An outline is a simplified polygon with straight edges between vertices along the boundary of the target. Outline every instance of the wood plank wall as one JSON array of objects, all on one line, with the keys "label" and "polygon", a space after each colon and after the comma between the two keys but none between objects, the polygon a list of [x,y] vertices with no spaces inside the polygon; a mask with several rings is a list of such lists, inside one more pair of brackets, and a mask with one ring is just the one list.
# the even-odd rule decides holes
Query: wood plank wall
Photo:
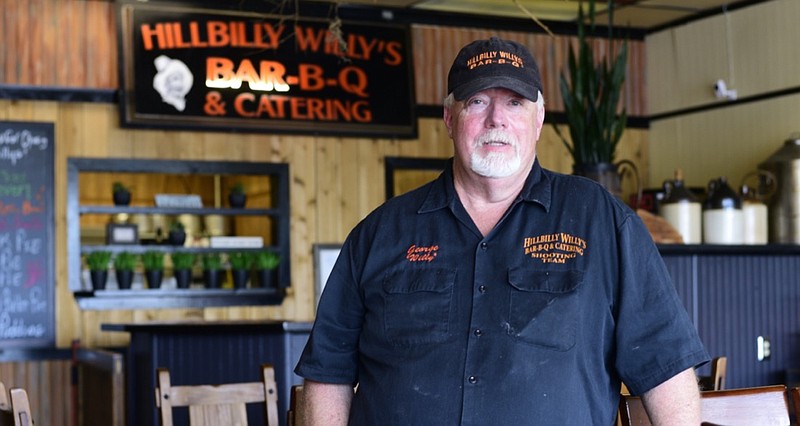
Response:
[{"label": "wood plank wall", "polygon": [[[312,244],[342,242],[353,225],[384,200],[383,168],[385,156],[451,157],[452,147],[440,118],[420,118],[418,139],[406,140],[151,130],[120,129],[118,107],[110,104],[43,101],[0,100],[0,120],[55,122],[56,138],[56,301],[57,346],[66,348],[74,338],[86,347],[126,345],[128,336],[98,330],[101,323],[191,319],[264,319],[313,320],[314,311]],[[66,159],[72,156],[287,162],[291,173],[291,208],[292,286],[283,306],[269,307],[103,311],[79,311],[67,287],[65,203]],[[116,21],[113,2],[77,0],[0,0],[0,84],[108,89],[117,88]],[[418,104],[439,105],[445,93],[445,76],[452,58],[461,46],[472,39],[496,33],[529,44],[540,59],[549,106],[558,109],[557,72],[564,59],[569,37],[549,37],[540,35],[414,25],[412,29]],[[538,147],[540,162],[552,169],[570,173],[571,160],[549,124],[544,130]],[[624,136],[619,157],[633,159],[647,175],[647,130],[629,129]],[[644,114],[643,60],[631,60],[630,81],[637,85],[626,90],[629,113]],[[644,42],[633,42],[634,58],[644,58]]]},{"label": "wood plank wall", "polygon": [[[737,189],[743,177],[778,150],[792,133],[800,130],[800,57],[798,53],[800,2],[793,0],[772,0],[652,34],[646,38],[648,80],[647,87],[651,114],[675,114],[651,122],[650,134],[652,158],[659,158],[658,162],[652,162],[649,179],[657,183],[671,177],[675,168],[683,168],[687,185],[706,187],[709,180],[726,175],[730,184]],[[713,88],[716,79],[724,79],[729,89],[736,89],[739,103],[716,99]],[[718,108],[690,110],[709,106]]]},{"label": "wood plank wall", "polygon": [[44,361],[39,360],[35,361],[15,362],[0,362],[0,380],[8,390],[17,386],[26,390],[30,402],[33,419],[36,425],[51,425],[56,426],[72,424],[74,411],[71,396],[71,360],[60,360]]}]

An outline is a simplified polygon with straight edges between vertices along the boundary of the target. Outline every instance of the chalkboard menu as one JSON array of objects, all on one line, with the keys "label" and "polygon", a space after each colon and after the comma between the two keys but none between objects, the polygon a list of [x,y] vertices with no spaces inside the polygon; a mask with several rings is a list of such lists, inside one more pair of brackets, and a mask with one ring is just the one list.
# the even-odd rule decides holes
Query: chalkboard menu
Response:
[{"label": "chalkboard menu", "polygon": [[0,122],[0,347],[52,346],[54,342],[54,218],[53,203],[54,165],[54,129],[52,123],[17,122]]}]

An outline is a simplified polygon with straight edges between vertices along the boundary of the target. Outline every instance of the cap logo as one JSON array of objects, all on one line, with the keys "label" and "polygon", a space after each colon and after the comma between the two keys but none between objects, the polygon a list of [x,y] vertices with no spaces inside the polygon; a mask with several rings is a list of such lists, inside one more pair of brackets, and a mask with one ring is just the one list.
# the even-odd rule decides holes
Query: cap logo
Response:
[{"label": "cap logo", "polygon": [[467,69],[471,70],[480,66],[493,64],[502,65],[508,64],[520,68],[524,68],[524,62],[522,58],[512,53],[500,50],[502,51],[490,51],[484,52],[467,59],[466,64]]}]

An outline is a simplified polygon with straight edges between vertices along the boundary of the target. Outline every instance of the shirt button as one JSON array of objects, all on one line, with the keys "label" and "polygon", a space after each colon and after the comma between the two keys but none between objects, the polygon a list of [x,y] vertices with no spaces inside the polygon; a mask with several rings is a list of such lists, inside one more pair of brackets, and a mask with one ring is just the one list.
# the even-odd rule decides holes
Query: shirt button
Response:
[{"label": "shirt button", "polygon": [[477,383],[477,377],[473,376],[469,376],[468,379],[469,383],[473,384]]},{"label": "shirt button", "polygon": [[480,245],[480,246],[482,250],[486,250],[488,246],[489,245],[485,242],[482,242]]},{"label": "shirt button", "polygon": [[483,335],[483,331],[481,329],[477,329],[474,331],[474,335],[478,337],[479,337]]},{"label": "shirt button", "polygon": [[485,293],[486,291],[487,290],[485,285],[480,285],[479,288],[478,287],[480,293]]}]

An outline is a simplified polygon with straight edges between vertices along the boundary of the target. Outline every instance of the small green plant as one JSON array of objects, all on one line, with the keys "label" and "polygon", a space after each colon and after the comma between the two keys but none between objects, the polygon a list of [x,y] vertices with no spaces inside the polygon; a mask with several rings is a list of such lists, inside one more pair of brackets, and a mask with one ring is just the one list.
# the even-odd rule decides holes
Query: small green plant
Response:
[{"label": "small green plant", "polygon": [[237,194],[244,195],[245,193],[245,189],[243,184],[239,182],[239,183],[234,184],[230,189],[230,193],[233,194]]},{"label": "small green plant", "polygon": [[222,261],[220,253],[207,253],[202,256],[202,261],[203,269],[208,270],[217,270],[222,269]]},{"label": "small green plant", "polygon": [[121,192],[130,192],[130,189],[125,185],[121,182],[118,181],[113,183],[112,190],[114,193]]},{"label": "small green plant", "polygon": [[175,252],[171,254],[171,258],[173,266],[173,269],[177,270],[186,269],[192,269],[194,265],[195,259],[195,255],[190,252]]},{"label": "small green plant", "polygon": [[170,231],[179,232],[186,230],[185,229],[183,223],[177,220],[173,222],[172,222],[170,226]]},{"label": "small green plant", "polygon": [[259,251],[254,254],[253,260],[253,264],[256,269],[272,269],[277,268],[280,262],[280,258],[278,254],[270,251]]},{"label": "small green plant", "polygon": [[231,252],[228,257],[230,264],[232,269],[239,270],[249,270],[253,262],[253,257],[252,253],[246,252]]},{"label": "small green plant", "polygon": [[130,271],[134,269],[137,261],[137,257],[135,254],[128,252],[119,252],[114,258],[113,262],[115,270],[119,271],[126,270]]},{"label": "small green plant", "polygon": [[142,262],[144,266],[145,270],[155,271],[164,269],[164,253],[159,251],[147,251],[141,255]]},{"label": "small green plant", "polygon": [[98,271],[107,270],[112,256],[111,252],[107,251],[95,251],[86,255],[86,262],[90,270],[94,271]]}]

